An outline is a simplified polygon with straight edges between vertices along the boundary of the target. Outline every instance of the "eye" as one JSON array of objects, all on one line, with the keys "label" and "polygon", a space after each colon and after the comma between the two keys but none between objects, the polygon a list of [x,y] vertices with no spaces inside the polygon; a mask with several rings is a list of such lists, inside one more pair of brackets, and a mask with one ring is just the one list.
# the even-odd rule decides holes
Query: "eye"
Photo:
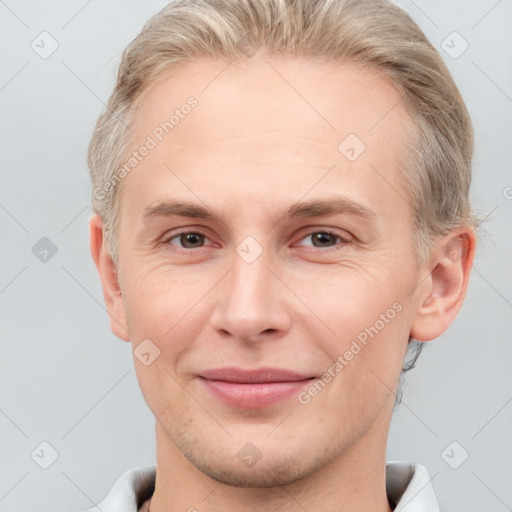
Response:
[{"label": "eye", "polygon": [[[172,245],[177,245],[184,249],[189,249],[200,248],[204,246],[207,239],[206,235],[200,232],[192,231],[188,231],[175,234],[165,242]],[[172,241],[179,241],[176,243]]]},{"label": "eye", "polygon": [[302,241],[309,241],[309,243],[304,243],[300,245],[318,248],[327,247],[327,248],[346,243],[350,241],[333,232],[325,230],[318,231],[311,232],[302,238]]}]

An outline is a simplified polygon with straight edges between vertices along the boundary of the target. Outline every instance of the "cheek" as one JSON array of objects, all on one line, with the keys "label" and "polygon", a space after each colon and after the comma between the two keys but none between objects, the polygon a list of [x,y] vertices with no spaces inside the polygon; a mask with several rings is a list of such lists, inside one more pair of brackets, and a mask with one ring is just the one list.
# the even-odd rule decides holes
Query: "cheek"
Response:
[{"label": "cheek", "polygon": [[[319,380],[329,380],[325,385],[317,384],[315,389],[306,390],[306,395],[301,395],[302,403],[309,403],[311,415],[317,415],[319,420],[331,426],[334,432],[358,432],[362,433],[374,423],[382,411],[393,406],[407,340],[404,334],[405,322],[400,318],[400,314],[405,314],[403,310],[383,327],[381,323],[369,323],[362,329],[356,324],[364,320],[360,317],[351,320],[355,323],[349,326],[350,318],[344,324],[346,328],[342,336],[338,336],[335,344],[323,347],[329,354],[330,365],[324,368],[324,373]],[[331,413],[339,410],[339,414]]]},{"label": "cheek", "polygon": [[[194,275],[191,271],[182,277],[176,275],[176,270],[162,267],[133,273],[129,284],[123,291],[130,333],[133,344],[136,371],[139,382],[147,402],[153,410],[166,405],[157,403],[163,398],[157,391],[166,388],[165,396],[180,392],[180,388],[173,377],[179,375],[179,366],[185,355],[192,350],[210,314],[208,298],[208,294],[215,282],[212,276]],[[158,355],[150,365],[146,366],[137,358],[137,354],[142,351],[143,343],[149,344],[150,350]]]},{"label": "cheek", "polygon": [[180,330],[180,340],[184,329],[189,329],[198,323],[194,321],[201,309],[197,307],[211,286],[208,281],[188,271],[186,278],[181,278],[167,267],[159,269],[135,273],[123,291],[131,334],[136,336],[135,341],[146,338],[154,339],[153,341],[158,344],[163,343],[167,339],[177,339],[173,332]]},{"label": "cheek", "polygon": [[[206,284],[190,278],[185,285],[168,273],[154,272],[145,274],[139,274],[127,290],[125,299],[128,306],[128,322],[134,350],[134,363],[138,381],[146,402],[157,418],[161,418],[172,402],[173,411],[178,415],[183,412],[175,409],[181,407],[179,398],[183,391],[177,380],[179,362],[185,353],[189,351],[198,337],[201,326],[199,315],[203,318],[205,314],[200,300],[206,291]],[[143,351],[151,353],[152,360],[150,364],[140,355]]]},{"label": "cheek", "polygon": [[386,278],[386,273],[382,271],[364,272],[346,268],[337,270],[338,275],[330,280],[328,290],[319,291],[319,287],[312,282],[308,290],[304,289],[305,296],[309,295],[312,308],[321,320],[329,329],[329,334],[323,337],[314,336],[318,331],[318,318],[312,315],[303,318],[317,347],[324,351],[326,364],[324,371],[335,376],[329,386],[336,396],[342,397],[346,389],[352,389],[354,395],[343,399],[360,404],[373,400],[381,400],[395,388],[405,354],[409,332],[410,316],[405,301],[407,284],[399,276]]},{"label": "cheek", "polygon": [[400,317],[404,307],[406,283],[402,276],[387,272],[383,265],[372,265],[360,266],[350,263],[344,263],[332,268],[330,272],[318,273],[314,279],[309,279],[297,288],[297,293],[311,312],[315,313],[318,319],[322,320],[339,342],[343,345],[360,334],[364,337],[365,328],[376,325],[378,331],[387,331],[390,324],[396,324],[395,320]]},{"label": "cheek", "polygon": [[[152,411],[158,418],[169,404],[164,402],[181,391],[173,376],[177,373],[176,368],[182,355],[189,350],[198,335],[196,330],[200,324],[197,318],[201,308],[193,308],[204,292],[199,284],[192,281],[185,291],[178,280],[157,272],[137,275],[123,293],[126,307],[129,330],[133,345],[134,364],[138,381],[145,400]],[[160,392],[165,388],[165,393]]]}]

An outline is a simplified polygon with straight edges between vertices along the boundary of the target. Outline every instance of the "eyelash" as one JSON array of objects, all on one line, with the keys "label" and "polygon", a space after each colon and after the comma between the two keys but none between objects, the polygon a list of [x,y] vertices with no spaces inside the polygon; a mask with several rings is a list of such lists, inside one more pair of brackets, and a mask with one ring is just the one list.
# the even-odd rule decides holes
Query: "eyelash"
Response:
[{"label": "eyelash", "polygon": [[[315,229],[303,234],[301,241],[310,236],[314,234],[327,234],[339,239],[339,243],[333,246],[329,246],[324,248],[320,247],[310,246],[306,246],[312,249],[322,249],[324,252],[330,250],[335,250],[342,246],[350,243],[350,240],[346,239],[337,233],[329,229]],[[185,234],[193,234],[203,236],[208,240],[208,236],[203,232],[199,230],[183,230],[174,233],[169,237],[164,240],[164,244],[172,245],[174,244],[170,244],[171,241]],[[177,246],[179,250],[188,251],[192,251],[193,249],[181,247]],[[203,246],[196,248],[197,249],[201,249],[205,246]]]}]

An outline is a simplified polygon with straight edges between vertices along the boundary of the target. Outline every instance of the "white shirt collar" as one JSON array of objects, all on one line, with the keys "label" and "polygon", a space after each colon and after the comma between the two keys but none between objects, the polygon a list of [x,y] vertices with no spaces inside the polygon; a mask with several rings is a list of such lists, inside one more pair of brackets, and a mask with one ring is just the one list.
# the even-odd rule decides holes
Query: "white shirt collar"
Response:
[{"label": "white shirt collar", "polygon": [[386,489],[389,500],[395,504],[394,512],[439,512],[439,508],[427,469],[422,465],[403,462],[386,462]]},{"label": "white shirt collar", "polygon": [[[426,467],[404,462],[386,462],[386,490],[391,503],[395,505],[394,512],[439,512],[439,508]],[[89,509],[83,512],[137,512],[142,503],[150,497],[154,490],[156,471],[154,465],[130,470],[124,473],[116,483],[108,495],[97,507]]]}]

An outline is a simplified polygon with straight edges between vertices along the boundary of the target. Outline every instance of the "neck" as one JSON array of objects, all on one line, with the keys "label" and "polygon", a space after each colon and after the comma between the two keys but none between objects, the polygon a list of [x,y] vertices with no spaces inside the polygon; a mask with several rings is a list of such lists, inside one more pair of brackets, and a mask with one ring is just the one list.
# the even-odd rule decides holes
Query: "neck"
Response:
[{"label": "neck", "polygon": [[157,465],[155,491],[150,504],[151,512],[172,512],[176,511],[201,512],[219,512],[227,510],[236,510],[242,512],[262,512],[276,509],[282,512],[302,512],[306,510],[325,510],[340,512],[392,512],[386,496],[385,477],[385,451],[388,428],[383,428],[382,424],[376,424],[348,450],[320,469],[303,479],[283,486],[263,488],[249,488],[230,486],[216,481],[201,472],[186,459],[171,440],[158,421],[156,427],[157,457]]}]

